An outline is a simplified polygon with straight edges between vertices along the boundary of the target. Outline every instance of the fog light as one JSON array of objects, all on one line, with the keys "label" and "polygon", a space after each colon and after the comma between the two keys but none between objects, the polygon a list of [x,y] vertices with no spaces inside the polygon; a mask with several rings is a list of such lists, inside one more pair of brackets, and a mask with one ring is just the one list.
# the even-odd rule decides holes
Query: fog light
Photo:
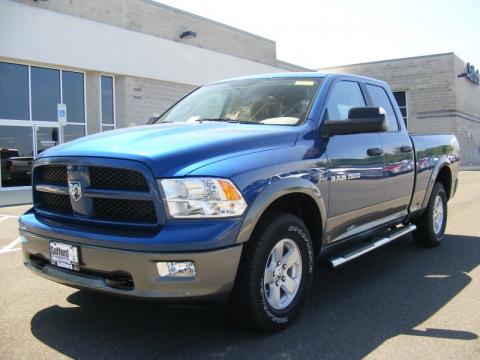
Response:
[{"label": "fog light", "polygon": [[183,261],[179,262],[156,262],[158,272],[161,277],[180,277],[184,278],[185,277],[195,277],[196,275],[195,264],[191,261]]}]

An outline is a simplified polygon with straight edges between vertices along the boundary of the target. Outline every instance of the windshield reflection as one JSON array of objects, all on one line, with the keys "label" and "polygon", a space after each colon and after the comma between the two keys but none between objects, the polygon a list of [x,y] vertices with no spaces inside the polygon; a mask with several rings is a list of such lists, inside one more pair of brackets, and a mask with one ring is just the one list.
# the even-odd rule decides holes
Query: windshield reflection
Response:
[{"label": "windshield reflection", "polygon": [[252,79],[231,81],[208,85],[198,89],[180,101],[159,118],[157,123],[168,122],[188,122],[219,121],[241,123],[276,125],[298,125],[303,121],[320,83],[322,79],[291,79],[272,78],[268,79]]}]

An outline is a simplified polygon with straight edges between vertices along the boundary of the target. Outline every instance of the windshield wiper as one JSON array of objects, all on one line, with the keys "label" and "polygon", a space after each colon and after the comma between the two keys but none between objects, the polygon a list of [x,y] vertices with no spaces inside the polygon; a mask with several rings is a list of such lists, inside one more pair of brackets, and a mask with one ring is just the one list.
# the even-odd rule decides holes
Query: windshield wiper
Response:
[{"label": "windshield wiper", "polygon": [[194,121],[197,122],[210,121],[215,122],[227,122],[236,123],[239,121],[237,120],[226,117],[219,117],[217,118],[208,118],[198,119]]},{"label": "windshield wiper", "polygon": [[226,117],[221,117],[217,118],[212,118],[198,119],[194,121],[199,122],[207,121],[212,122],[225,122],[232,123],[251,124],[257,124],[257,123],[250,121],[246,121],[233,119]]}]

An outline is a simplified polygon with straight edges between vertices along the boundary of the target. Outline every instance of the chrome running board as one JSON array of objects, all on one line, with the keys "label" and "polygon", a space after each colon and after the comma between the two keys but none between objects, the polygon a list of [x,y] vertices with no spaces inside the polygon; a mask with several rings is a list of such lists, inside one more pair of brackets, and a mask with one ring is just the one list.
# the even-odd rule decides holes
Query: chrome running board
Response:
[{"label": "chrome running board", "polygon": [[364,246],[360,247],[355,250],[333,258],[329,260],[329,263],[333,269],[354,259],[359,257],[376,249],[390,242],[411,232],[415,230],[416,226],[412,224],[403,227],[395,230],[389,235],[368,243]]}]

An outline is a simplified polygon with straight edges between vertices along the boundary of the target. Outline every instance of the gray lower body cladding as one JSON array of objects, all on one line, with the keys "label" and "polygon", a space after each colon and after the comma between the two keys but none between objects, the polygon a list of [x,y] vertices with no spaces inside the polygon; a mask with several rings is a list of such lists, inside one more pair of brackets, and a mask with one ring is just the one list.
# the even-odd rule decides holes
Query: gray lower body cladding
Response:
[{"label": "gray lower body cladding", "polygon": [[[50,242],[58,240],[21,230],[22,248],[25,266],[36,274],[56,282],[69,286],[119,296],[175,302],[216,298],[222,299],[229,293],[233,286],[242,250],[241,245],[222,249],[202,252],[178,253],[155,253],[113,249],[75,243],[70,243],[78,246],[80,254],[80,271],[76,271],[60,268],[50,264]],[[196,269],[196,276],[191,278],[160,277],[155,263],[160,261],[193,261]]]}]

